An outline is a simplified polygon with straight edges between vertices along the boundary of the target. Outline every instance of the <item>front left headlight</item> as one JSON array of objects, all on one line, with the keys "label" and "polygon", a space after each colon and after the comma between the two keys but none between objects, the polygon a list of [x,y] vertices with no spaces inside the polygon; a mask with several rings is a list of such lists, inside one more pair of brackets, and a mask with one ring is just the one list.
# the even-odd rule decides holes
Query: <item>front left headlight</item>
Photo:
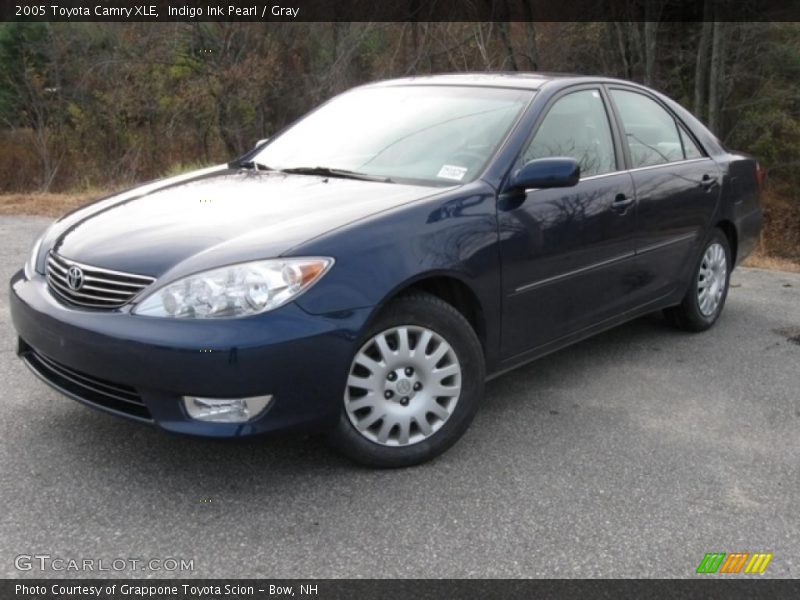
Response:
[{"label": "front left headlight", "polygon": [[49,229],[47,227],[39,236],[34,243],[28,258],[24,266],[24,271],[26,279],[31,280],[35,274],[38,258],[42,243]]},{"label": "front left headlight", "polygon": [[238,264],[194,274],[178,280],[152,292],[134,307],[133,313],[144,316],[178,318],[225,318],[249,316],[275,309],[289,302],[307,290],[327,272],[334,262],[332,258],[321,257],[264,260]]}]

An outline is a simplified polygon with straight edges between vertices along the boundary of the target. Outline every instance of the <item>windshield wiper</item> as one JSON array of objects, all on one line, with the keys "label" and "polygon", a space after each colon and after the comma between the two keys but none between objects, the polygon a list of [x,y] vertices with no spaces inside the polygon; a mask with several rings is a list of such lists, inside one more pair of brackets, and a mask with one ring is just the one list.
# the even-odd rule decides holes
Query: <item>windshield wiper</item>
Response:
[{"label": "windshield wiper", "polygon": [[275,171],[277,170],[257,161],[250,160],[246,161],[232,162],[228,165],[232,168],[238,168],[249,169],[257,171]]},{"label": "windshield wiper", "polygon": [[371,181],[389,183],[395,183],[391,178],[371,175],[354,171],[317,166],[318,167],[299,167],[280,169],[281,172],[292,174],[309,175],[314,175],[326,177],[332,177]]}]

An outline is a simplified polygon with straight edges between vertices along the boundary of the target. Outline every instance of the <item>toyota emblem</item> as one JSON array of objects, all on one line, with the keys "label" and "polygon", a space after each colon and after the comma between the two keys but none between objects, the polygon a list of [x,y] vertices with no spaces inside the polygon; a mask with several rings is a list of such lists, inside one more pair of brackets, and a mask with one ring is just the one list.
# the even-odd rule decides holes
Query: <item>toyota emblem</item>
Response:
[{"label": "toyota emblem", "polygon": [[84,275],[82,271],[79,267],[73,265],[69,267],[66,276],[67,283],[70,289],[74,291],[77,291],[81,289],[84,283]]}]

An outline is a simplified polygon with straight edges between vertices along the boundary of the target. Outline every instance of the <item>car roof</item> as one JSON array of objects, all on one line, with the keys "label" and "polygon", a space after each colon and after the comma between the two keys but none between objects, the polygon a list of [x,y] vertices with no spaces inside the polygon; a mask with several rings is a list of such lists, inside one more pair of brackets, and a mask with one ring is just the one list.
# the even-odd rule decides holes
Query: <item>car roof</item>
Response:
[{"label": "car roof", "polygon": [[637,86],[631,82],[612,78],[588,76],[575,74],[536,72],[466,72],[415,76],[404,78],[386,80],[368,84],[364,87],[384,87],[418,85],[443,85],[489,87],[504,87],[509,88],[537,90],[549,83],[557,81],[562,84],[595,83],[616,83]]}]

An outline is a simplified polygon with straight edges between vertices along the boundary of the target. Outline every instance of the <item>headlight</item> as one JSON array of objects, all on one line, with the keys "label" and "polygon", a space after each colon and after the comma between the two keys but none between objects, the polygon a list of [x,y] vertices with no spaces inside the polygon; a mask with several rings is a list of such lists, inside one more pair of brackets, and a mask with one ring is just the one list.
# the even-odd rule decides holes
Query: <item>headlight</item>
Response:
[{"label": "headlight", "polygon": [[28,280],[32,279],[36,272],[36,264],[37,266],[39,252],[44,238],[49,229],[48,226],[40,235],[33,244],[29,257],[24,266],[24,270],[25,276]]},{"label": "headlight", "polygon": [[144,316],[182,318],[218,318],[247,316],[275,309],[299,296],[324,275],[334,262],[332,258],[313,257],[266,260],[233,265],[192,275],[169,284],[151,293],[134,308],[133,313]]}]

